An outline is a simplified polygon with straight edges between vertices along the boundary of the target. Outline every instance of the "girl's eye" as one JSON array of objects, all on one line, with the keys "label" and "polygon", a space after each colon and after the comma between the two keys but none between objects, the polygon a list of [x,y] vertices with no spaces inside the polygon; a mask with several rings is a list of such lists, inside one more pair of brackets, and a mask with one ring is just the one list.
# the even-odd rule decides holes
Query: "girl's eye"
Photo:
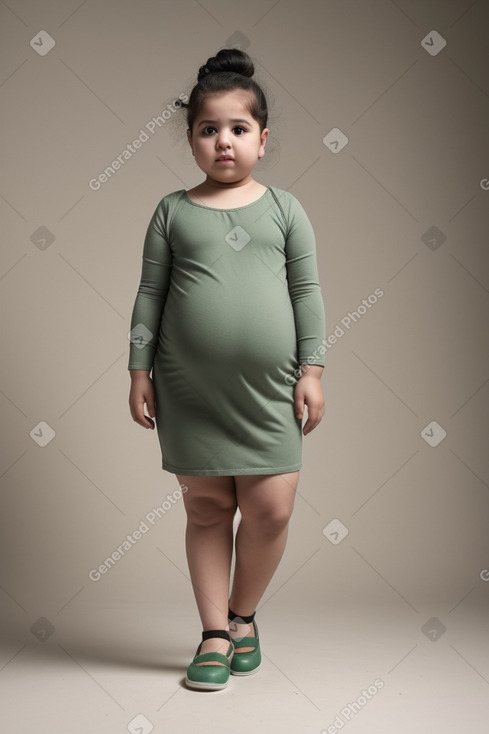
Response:
[{"label": "girl's eye", "polygon": [[[208,136],[209,134],[210,133],[206,132],[210,130],[215,131],[215,128],[210,126],[206,126],[202,131],[205,136]],[[240,126],[235,126],[237,127],[233,128],[234,131],[239,130],[245,132],[247,132],[246,129],[245,129]],[[242,135],[237,135],[240,136]]]}]

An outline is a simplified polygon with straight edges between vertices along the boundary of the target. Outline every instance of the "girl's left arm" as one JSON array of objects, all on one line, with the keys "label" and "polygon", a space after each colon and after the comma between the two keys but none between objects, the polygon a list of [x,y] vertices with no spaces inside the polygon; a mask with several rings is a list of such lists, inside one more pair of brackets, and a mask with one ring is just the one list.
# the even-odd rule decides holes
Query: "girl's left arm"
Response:
[{"label": "girl's left arm", "polygon": [[285,246],[288,286],[294,314],[297,338],[297,349],[301,375],[295,386],[294,398],[296,418],[302,419],[307,405],[307,420],[303,428],[303,434],[307,435],[318,425],[324,414],[324,399],[321,382],[326,350],[325,314],[318,273],[315,235],[310,221],[303,207],[295,197],[291,196],[289,202],[288,232]]}]

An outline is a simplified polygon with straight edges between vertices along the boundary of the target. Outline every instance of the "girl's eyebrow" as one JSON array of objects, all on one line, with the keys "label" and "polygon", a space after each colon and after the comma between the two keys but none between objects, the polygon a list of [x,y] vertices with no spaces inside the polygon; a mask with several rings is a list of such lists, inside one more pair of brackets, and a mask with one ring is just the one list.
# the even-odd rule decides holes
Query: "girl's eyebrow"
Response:
[{"label": "girl's eyebrow", "polygon": [[[199,125],[206,124],[216,124],[220,121],[214,120],[204,120],[199,123]],[[230,122],[238,122],[250,124],[249,120],[243,119],[230,119]]]}]

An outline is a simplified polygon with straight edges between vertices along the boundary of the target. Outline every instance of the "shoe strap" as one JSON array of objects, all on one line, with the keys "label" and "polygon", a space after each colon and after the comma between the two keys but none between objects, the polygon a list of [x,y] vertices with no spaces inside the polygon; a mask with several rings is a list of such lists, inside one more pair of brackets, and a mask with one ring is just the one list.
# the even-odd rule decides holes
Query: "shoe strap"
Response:
[{"label": "shoe strap", "polygon": [[231,641],[229,630],[219,629],[217,630],[206,630],[202,632],[202,641],[215,637],[219,637]]},{"label": "shoe strap", "polygon": [[221,662],[228,667],[229,663],[229,658],[224,655],[225,654],[214,652],[207,653],[203,653],[195,656],[193,663],[208,662]]},{"label": "shoe strap", "polygon": [[252,637],[246,637],[244,638],[236,638],[234,641],[234,646],[237,648],[245,647],[249,647],[256,648],[257,644],[258,638]]},{"label": "shoe strap", "polygon": [[239,624],[244,624],[253,622],[256,613],[256,609],[252,615],[244,616],[240,616],[236,614],[229,608],[228,611],[228,618],[233,621],[237,622]]}]

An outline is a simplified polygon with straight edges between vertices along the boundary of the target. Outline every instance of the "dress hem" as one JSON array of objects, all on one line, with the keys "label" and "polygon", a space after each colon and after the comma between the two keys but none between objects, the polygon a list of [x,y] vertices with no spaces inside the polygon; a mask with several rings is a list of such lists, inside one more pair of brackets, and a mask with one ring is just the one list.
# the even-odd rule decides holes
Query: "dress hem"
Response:
[{"label": "dress hem", "polygon": [[191,476],[230,476],[253,475],[264,475],[290,473],[302,469],[302,462],[291,466],[272,468],[268,467],[264,468],[252,468],[231,470],[231,469],[202,470],[198,469],[193,470],[175,467],[170,465],[163,461],[162,465],[162,469],[170,472],[176,474]]}]

